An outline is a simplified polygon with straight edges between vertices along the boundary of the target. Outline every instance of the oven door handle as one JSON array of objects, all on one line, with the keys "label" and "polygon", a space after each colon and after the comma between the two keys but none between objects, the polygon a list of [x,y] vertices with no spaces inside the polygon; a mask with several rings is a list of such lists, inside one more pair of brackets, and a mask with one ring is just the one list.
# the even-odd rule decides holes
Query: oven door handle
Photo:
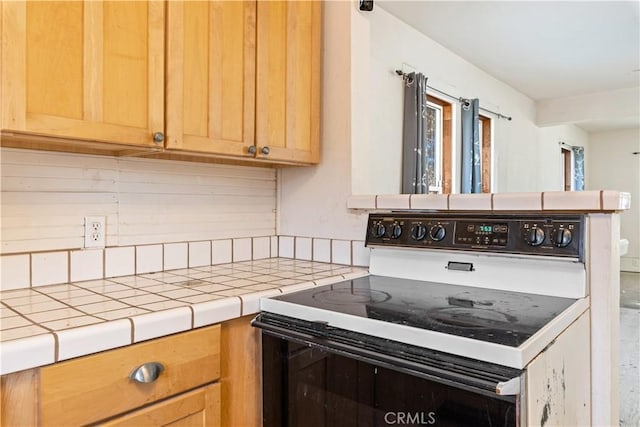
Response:
[{"label": "oven door handle", "polygon": [[477,374],[473,379],[463,373],[450,371],[451,366],[429,367],[425,366],[416,361],[406,360],[366,348],[357,348],[347,343],[336,341],[330,335],[330,328],[322,337],[314,336],[300,330],[291,324],[283,325],[278,322],[274,323],[265,313],[261,313],[251,322],[252,326],[260,328],[265,332],[275,337],[300,343],[311,347],[315,347],[366,362],[379,364],[396,370],[440,382],[449,385],[489,396],[498,396],[502,399],[509,400],[516,398],[520,393],[520,376],[511,377],[504,375],[501,381],[493,376],[483,378]]}]

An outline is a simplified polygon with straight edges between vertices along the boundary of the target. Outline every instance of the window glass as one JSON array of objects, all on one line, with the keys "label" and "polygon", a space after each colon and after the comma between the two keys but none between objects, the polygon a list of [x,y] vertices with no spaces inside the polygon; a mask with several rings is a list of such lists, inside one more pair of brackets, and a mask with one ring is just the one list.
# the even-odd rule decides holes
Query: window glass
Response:
[{"label": "window glass", "polygon": [[442,190],[441,184],[442,180],[441,172],[442,158],[442,107],[436,104],[428,103],[426,110],[426,123],[427,121],[426,132],[427,136],[425,150],[425,169],[427,182],[429,183],[429,193],[440,193]]}]

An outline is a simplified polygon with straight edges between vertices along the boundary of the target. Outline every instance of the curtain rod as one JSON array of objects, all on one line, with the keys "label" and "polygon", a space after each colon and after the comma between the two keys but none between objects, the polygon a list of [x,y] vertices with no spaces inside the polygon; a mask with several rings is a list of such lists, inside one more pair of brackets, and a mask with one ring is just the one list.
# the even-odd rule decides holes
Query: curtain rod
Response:
[{"label": "curtain rod", "polygon": [[[469,101],[467,98],[457,97],[440,90],[431,86],[427,85],[427,88],[453,99],[457,100],[459,102],[464,103]],[[510,121],[512,120],[512,117],[504,115],[500,113],[481,107],[479,109],[492,114],[500,118],[506,119]],[[399,69],[394,72],[405,80],[408,78],[408,74]]]}]

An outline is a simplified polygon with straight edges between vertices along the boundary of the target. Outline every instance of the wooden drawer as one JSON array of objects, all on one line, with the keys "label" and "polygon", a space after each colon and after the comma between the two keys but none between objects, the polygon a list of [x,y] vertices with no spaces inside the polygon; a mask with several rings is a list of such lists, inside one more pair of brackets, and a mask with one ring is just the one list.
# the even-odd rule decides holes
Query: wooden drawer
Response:
[{"label": "wooden drawer", "polygon": [[[79,425],[98,421],[216,380],[220,377],[220,326],[216,325],[97,354],[44,367],[40,371],[40,425]],[[130,372],[146,362],[160,362],[165,368],[155,382],[141,384],[129,379]]]},{"label": "wooden drawer", "polygon": [[185,393],[114,419],[98,426],[105,427],[141,427],[145,426],[154,427],[163,426],[182,427],[196,427],[200,426],[215,427],[220,426],[221,388],[220,384],[216,383],[190,392]]}]

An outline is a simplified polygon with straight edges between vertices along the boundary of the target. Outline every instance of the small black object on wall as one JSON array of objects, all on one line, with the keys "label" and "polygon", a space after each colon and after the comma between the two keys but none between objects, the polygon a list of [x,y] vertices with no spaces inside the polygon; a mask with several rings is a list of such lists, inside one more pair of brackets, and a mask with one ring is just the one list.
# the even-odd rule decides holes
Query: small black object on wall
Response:
[{"label": "small black object on wall", "polygon": [[372,0],[359,0],[359,9],[362,11],[372,11],[373,9],[374,1]]}]

